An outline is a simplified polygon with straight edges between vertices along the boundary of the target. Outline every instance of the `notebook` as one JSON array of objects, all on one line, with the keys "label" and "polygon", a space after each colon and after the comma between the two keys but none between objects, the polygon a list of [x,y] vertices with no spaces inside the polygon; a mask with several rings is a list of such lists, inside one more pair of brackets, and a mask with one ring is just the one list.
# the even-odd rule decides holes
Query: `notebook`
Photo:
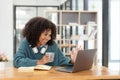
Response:
[{"label": "notebook", "polygon": [[96,53],[97,49],[90,49],[86,50],[79,50],[74,64],[73,66],[67,66],[61,67],[57,67],[54,69],[58,71],[71,72],[72,73],[81,71],[86,70],[92,69],[91,68],[93,64],[94,58],[94,57]]}]

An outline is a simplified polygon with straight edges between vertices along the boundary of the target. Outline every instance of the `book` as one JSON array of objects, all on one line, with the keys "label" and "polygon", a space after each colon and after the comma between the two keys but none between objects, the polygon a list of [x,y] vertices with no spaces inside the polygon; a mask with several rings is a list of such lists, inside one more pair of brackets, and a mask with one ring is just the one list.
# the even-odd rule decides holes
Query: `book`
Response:
[{"label": "book", "polygon": [[53,66],[43,65],[38,65],[34,67],[34,70],[50,70],[52,67]]},{"label": "book", "polygon": [[33,66],[31,67],[20,67],[18,68],[18,72],[30,72],[34,71],[34,67]]},{"label": "book", "polygon": [[86,34],[80,35],[79,40],[89,40],[94,39],[97,32],[97,30],[92,30],[90,34],[88,35]]},{"label": "book", "polygon": [[44,65],[35,65],[37,66],[25,67],[19,67],[18,70],[20,72],[28,72],[36,70],[49,70],[53,67],[52,66]]},{"label": "book", "polygon": [[97,30],[92,30],[89,36],[89,39],[94,39],[95,36],[97,32]]}]

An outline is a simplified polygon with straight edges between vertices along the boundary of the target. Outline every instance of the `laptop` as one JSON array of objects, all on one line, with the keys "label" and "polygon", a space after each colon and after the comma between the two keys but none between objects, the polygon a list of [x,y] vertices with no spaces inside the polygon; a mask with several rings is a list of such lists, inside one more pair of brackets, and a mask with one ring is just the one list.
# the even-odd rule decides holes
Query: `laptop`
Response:
[{"label": "laptop", "polygon": [[56,67],[55,70],[59,71],[68,72],[72,73],[81,71],[86,70],[88,70],[92,68],[93,63],[95,54],[96,54],[97,49],[88,49],[86,50],[79,50],[74,64],[73,66],[68,66],[60,67]]}]

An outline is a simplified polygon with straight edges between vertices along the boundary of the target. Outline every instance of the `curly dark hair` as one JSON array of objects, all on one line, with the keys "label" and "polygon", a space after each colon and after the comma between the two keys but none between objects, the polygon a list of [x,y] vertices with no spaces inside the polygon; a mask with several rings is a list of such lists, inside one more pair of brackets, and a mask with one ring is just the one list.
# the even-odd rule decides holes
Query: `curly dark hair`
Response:
[{"label": "curly dark hair", "polygon": [[23,37],[27,37],[26,38],[30,44],[32,48],[33,47],[37,46],[37,44],[38,40],[39,42],[39,37],[43,31],[44,33],[45,30],[49,30],[50,29],[52,33],[51,34],[51,41],[50,39],[47,43],[48,45],[52,45],[56,37],[56,25],[49,20],[42,17],[35,17],[31,19],[26,23],[26,24],[24,28],[22,33]]}]

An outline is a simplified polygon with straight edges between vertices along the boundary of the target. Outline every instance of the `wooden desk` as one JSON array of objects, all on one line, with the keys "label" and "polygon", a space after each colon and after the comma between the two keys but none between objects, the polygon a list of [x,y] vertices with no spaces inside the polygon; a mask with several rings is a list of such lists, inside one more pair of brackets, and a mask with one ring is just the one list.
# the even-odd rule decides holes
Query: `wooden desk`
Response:
[{"label": "wooden desk", "polygon": [[9,67],[4,70],[0,71],[0,80],[84,80],[93,79],[91,80],[96,79],[113,79],[111,80],[116,79],[120,79],[120,72],[117,72],[109,70],[105,67],[94,67],[90,70],[83,71],[75,73],[67,73],[63,72],[55,71],[53,67],[50,71],[35,71],[21,72],[17,72],[19,71],[15,68],[13,67]]}]

